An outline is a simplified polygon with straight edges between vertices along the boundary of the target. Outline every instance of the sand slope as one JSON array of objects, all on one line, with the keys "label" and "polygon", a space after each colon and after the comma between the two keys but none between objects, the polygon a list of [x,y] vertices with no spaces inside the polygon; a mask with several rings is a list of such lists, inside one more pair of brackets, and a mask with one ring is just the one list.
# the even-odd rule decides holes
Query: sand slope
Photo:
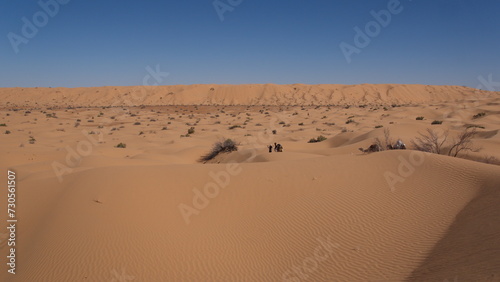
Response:
[{"label": "sand slope", "polygon": [[[500,260],[492,247],[498,240],[498,212],[494,209],[479,210],[478,201],[497,202],[500,167],[428,154],[422,155],[423,161],[416,171],[392,192],[383,176],[386,171],[397,171],[401,158],[411,159],[411,152],[387,152],[354,158],[337,156],[274,163],[241,164],[239,174],[230,178],[229,184],[220,191],[199,214],[191,216],[189,225],[185,223],[178,207],[180,203],[192,205],[193,186],[201,190],[206,184],[214,181],[208,174],[227,170],[224,165],[170,166],[138,166],[95,169],[73,174],[61,185],[52,180],[25,179],[18,196],[25,203],[45,202],[20,210],[23,227],[20,236],[19,258],[24,266],[15,277],[1,274],[10,281],[110,281],[117,272],[133,276],[139,281],[236,281],[278,281],[284,276],[295,277],[306,275],[312,281],[395,281],[409,278],[426,280],[425,271],[438,269],[439,276],[451,279],[457,275],[461,281],[484,279],[498,274]],[[445,266],[441,264],[443,249],[450,248],[456,264]],[[310,259],[322,241],[327,246],[320,255],[326,259],[315,263]],[[481,225],[466,219],[473,215],[481,217]],[[474,264],[467,263],[470,249],[474,250]],[[481,242],[481,248],[466,243],[470,241]]]},{"label": "sand slope", "polygon": [[195,104],[214,105],[342,105],[404,104],[430,102],[457,101],[482,97],[496,92],[482,91],[466,87],[456,86],[436,86],[414,85],[385,84],[339,85],[332,84],[324,85],[309,85],[299,84],[287,85],[265,84],[255,84],[251,85],[184,85],[162,86],[103,87],[71,88],[0,88],[0,107],[28,107],[32,108],[49,107],[113,106],[164,105],[191,105]]}]

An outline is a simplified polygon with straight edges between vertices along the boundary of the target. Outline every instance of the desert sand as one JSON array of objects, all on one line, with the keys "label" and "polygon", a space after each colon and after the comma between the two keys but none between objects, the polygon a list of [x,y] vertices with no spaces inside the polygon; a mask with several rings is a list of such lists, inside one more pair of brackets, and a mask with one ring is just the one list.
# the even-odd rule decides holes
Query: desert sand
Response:
[{"label": "desert sand", "polygon": [[[16,172],[16,275],[8,273],[6,263],[1,264],[0,281],[500,281],[500,93],[454,86],[395,85],[193,85],[189,86],[66,88],[0,88],[0,163],[2,188],[0,248],[3,263],[9,253],[6,203],[8,169]],[[455,157],[413,150],[411,141],[430,128],[443,137],[448,131],[448,142],[468,127],[477,129],[471,150]],[[387,129],[393,141],[401,138],[408,150],[389,150],[367,154],[360,151],[374,143],[376,138],[384,139]],[[210,161],[200,163],[200,157],[208,153],[215,142],[228,138],[239,143],[238,151],[220,154]],[[284,151],[268,153],[267,145],[276,143],[283,144]],[[327,137],[323,142],[309,143],[310,138]],[[186,137],[191,126],[195,131]]]}]

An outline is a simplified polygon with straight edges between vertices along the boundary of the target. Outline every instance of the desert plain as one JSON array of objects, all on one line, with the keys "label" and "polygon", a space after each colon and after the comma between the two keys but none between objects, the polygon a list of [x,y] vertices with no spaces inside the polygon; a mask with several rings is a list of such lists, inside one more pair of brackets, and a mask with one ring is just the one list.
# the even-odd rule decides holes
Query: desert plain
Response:
[{"label": "desert plain", "polygon": [[[213,85],[64,88],[0,88],[0,168],[1,198],[0,223],[1,281],[500,281],[500,92],[483,91],[461,86],[387,85]],[[7,170],[16,173],[16,275],[7,272],[6,257],[9,253],[7,221]],[[441,149],[440,154],[415,150],[414,142],[428,131],[434,132]],[[238,151],[224,152],[209,160],[199,160],[213,149],[214,143],[230,139],[238,146]],[[454,157],[448,155],[460,134],[467,130],[475,132],[466,147]],[[399,140],[405,143],[407,150],[385,150],[385,145]],[[360,151],[376,143],[378,138],[384,151],[370,153]],[[283,145],[283,152],[269,152],[268,146],[276,143]]]}]

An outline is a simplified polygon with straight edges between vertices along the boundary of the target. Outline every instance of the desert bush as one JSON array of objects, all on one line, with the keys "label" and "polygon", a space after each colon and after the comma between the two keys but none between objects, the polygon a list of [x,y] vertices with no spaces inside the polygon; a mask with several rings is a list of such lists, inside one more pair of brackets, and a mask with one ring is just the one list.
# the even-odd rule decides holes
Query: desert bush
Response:
[{"label": "desert bush", "polygon": [[36,140],[33,136],[30,136],[28,141],[30,145],[31,144],[33,144],[37,141]]},{"label": "desert bush", "polygon": [[233,125],[228,128],[231,130],[237,128],[242,128],[242,126],[238,125]]},{"label": "desert bush", "polygon": [[7,130],[6,129],[5,134],[11,134],[11,131]]},{"label": "desert bush", "polygon": [[432,125],[438,125],[442,124],[443,121],[438,120],[434,120],[431,124]]},{"label": "desert bush", "polygon": [[239,150],[238,149],[238,144],[234,141],[231,139],[224,139],[226,140],[221,140],[216,142],[213,146],[210,152],[200,158],[200,162],[205,162],[210,160],[214,158],[221,153],[227,153],[235,151]]},{"label": "desert bush", "polygon": [[325,141],[327,138],[321,135],[316,138],[312,138],[307,142],[310,143],[315,143]]},{"label": "desert bush", "polygon": [[484,112],[480,112],[482,113],[479,113],[473,116],[473,119],[476,119],[484,116],[487,114]]},{"label": "desert bush", "polygon": [[354,123],[355,121],[352,119],[348,119],[346,122],[346,124]]},{"label": "desert bush", "polygon": [[384,141],[381,141],[379,137],[375,138],[375,145],[377,145],[379,149],[379,151],[383,151],[387,149],[389,146],[393,144],[393,141],[390,134],[390,130],[386,128],[385,130],[384,128]]},{"label": "desert bush", "polygon": [[384,126],[382,125],[379,125],[375,126],[375,128],[382,128]]},{"label": "desert bush", "polygon": [[141,123],[140,122],[136,122],[132,125],[141,125]]},{"label": "desert bush", "polygon": [[485,127],[484,126],[474,125],[468,125],[467,128],[476,128],[485,129]]},{"label": "desert bush", "polygon": [[5,123],[1,123],[3,124],[0,124],[0,126],[6,127],[7,125]]},{"label": "desert bush", "polygon": [[120,143],[116,145],[115,148],[126,148],[126,144],[124,143]]},{"label": "desert bush", "polygon": [[438,133],[437,133],[431,129],[427,129],[427,133],[424,134],[420,133],[420,137],[418,137],[414,140],[411,141],[413,147],[417,150],[432,153],[441,154],[445,154],[449,156],[457,157],[459,153],[473,150],[472,138],[477,134],[476,128],[466,128],[450,141],[448,152],[444,152],[444,145],[449,138],[449,132],[445,130],[442,136],[438,136]]},{"label": "desert bush", "polygon": [[452,144],[452,145],[449,150],[448,155],[450,156],[457,157],[457,156],[460,152],[473,150],[472,143],[472,139],[477,133],[477,129],[475,128],[466,128],[465,130],[460,133],[457,137],[453,139]]},{"label": "desert bush", "polygon": [[417,120],[424,120],[424,117],[422,116],[420,116],[415,119]]},{"label": "desert bush", "polygon": [[427,133],[419,133],[420,137],[418,137],[414,140],[411,141],[412,146],[417,150],[420,151],[432,153],[441,154],[442,148],[448,137],[448,131],[444,132],[442,137],[438,136],[438,133],[431,129],[426,129]]},{"label": "desert bush", "polygon": [[193,127],[191,127],[189,128],[187,134],[188,132],[188,135],[194,134],[195,130],[195,128]]},{"label": "desert bush", "polygon": [[277,130],[272,130],[272,134],[275,134],[273,135],[277,134]]}]

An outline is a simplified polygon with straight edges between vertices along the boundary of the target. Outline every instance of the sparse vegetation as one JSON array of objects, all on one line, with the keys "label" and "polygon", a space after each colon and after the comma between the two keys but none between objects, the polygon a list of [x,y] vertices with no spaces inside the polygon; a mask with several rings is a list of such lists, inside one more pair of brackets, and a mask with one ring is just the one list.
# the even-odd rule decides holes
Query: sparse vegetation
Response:
[{"label": "sparse vegetation", "polygon": [[500,165],[500,160],[497,158],[493,156],[488,156],[478,161],[488,164]]},{"label": "sparse vegetation", "polygon": [[242,126],[238,125],[233,125],[228,128],[231,130],[237,128],[244,128]]},{"label": "sparse vegetation", "polygon": [[6,129],[5,134],[11,134],[11,131],[7,130]]},{"label": "sparse vegetation", "polygon": [[312,138],[307,142],[310,143],[316,143],[321,142],[326,140],[327,138],[321,135],[316,138]]},{"label": "sparse vegetation", "polygon": [[354,123],[355,121],[352,119],[348,119],[346,122],[346,124]]},{"label": "sparse vegetation", "polygon": [[378,137],[376,139],[375,137],[375,141],[374,145],[376,145],[378,149],[377,151],[383,151],[390,147],[389,146],[393,144],[393,141],[391,137],[390,130],[386,128],[385,130],[384,128],[384,139],[383,143]]},{"label": "sparse vegetation", "polygon": [[467,151],[473,151],[472,140],[477,133],[476,127],[471,129],[468,128],[463,131],[455,138],[453,140],[452,145],[449,150],[448,155],[450,156],[457,157],[460,152]]},{"label": "sparse vegetation", "polygon": [[482,113],[479,113],[473,116],[473,119],[476,119],[484,116],[487,114],[484,112],[480,112]]},{"label": "sparse vegetation", "polygon": [[7,125],[5,123],[1,123],[3,124],[0,124],[0,126],[6,127]]},{"label": "sparse vegetation", "polygon": [[424,133],[419,133],[420,137],[418,137],[414,140],[411,141],[412,146],[417,150],[430,153],[441,154],[442,148],[448,137],[448,131],[444,131],[443,136],[438,136],[438,133],[431,129],[427,129],[427,133],[423,134]]},{"label": "sparse vegetation", "polygon": [[420,116],[415,119],[417,120],[424,120],[424,117],[422,116]]},{"label": "sparse vegetation", "polygon": [[484,126],[474,125],[469,125],[465,128],[476,128],[485,129],[485,127]]},{"label": "sparse vegetation", "polygon": [[471,151],[473,150],[472,140],[477,133],[477,128],[467,128],[454,137],[452,140],[447,150],[447,153],[445,153],[444,146],[447,140],[449,140],[449,131],[444,131],[441,137],[433,129],[428,129],[426,134],[419,133],[421,137],[418,137],[414,140],[412,140],[412,144],[415,149],[421,151],[432,153],[441,154],[445,154],[449,156],[456,157],[462,152]]},{"label": "sparse vegetation", "polygon": [[190,127],[188,130],[187,134],[190,135],[195,133],[195,128],[194,127]]},{"label": "sparse vegetation", "polygon": [[438,120],[434,120],[431,124],[432,125],[438,125],[442,124],[443,121]]},{"label": "sparse vegetation", "polygon": [[384,126],[382,125],[379,125],[375,126],[375,128],[382,128]]},{"label": "sparse vegetation", "polygon": [[239,150],[238,149],[238,144],[234,141],[231,139],[226,139],[223,141],[219,141],[214,144],[210,152],[207,154],[201,157],[199,161],[204,162],[211,160],[221,153],[227,153],[235,151]]},{"label": "sparse vegetation", "polygon": [[120,143],[116,145],[115,148],[126,148],[126,144],[124,143]]}]

